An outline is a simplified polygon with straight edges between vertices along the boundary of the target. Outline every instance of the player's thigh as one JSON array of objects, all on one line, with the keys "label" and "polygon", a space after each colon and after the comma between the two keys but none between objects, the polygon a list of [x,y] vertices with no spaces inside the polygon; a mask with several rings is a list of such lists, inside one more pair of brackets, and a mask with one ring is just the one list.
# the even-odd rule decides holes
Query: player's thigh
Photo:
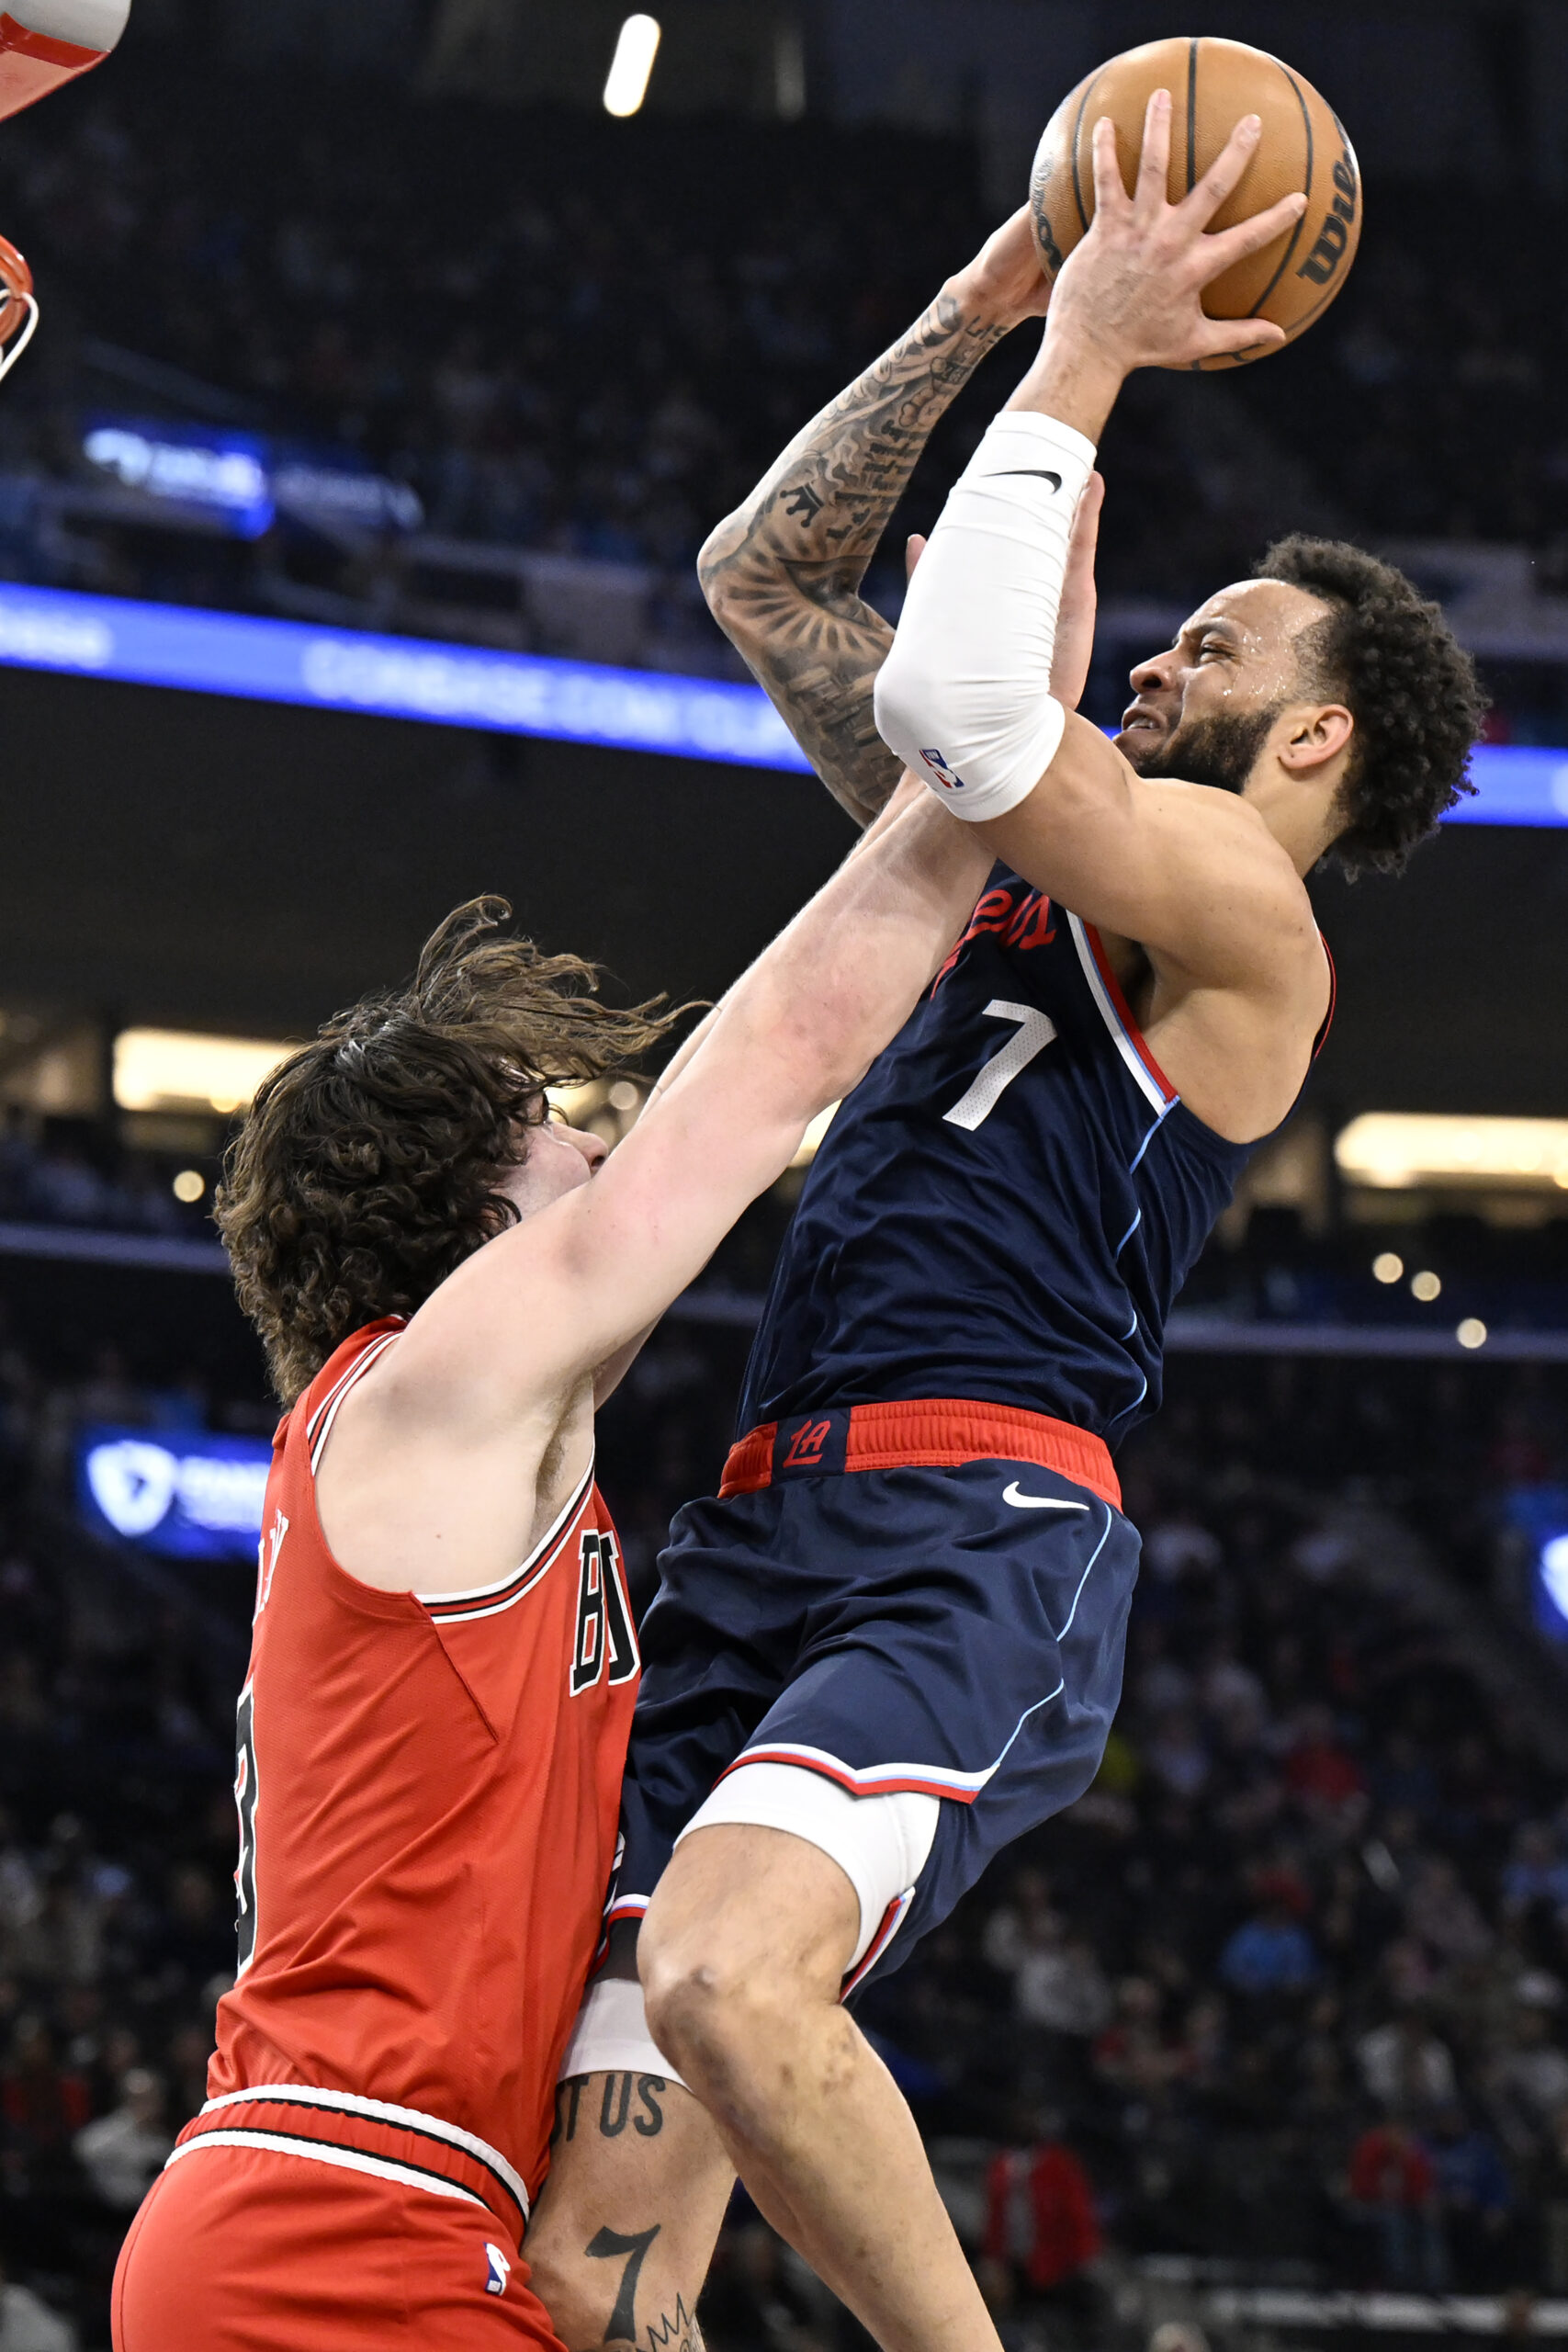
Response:
[{"label": "player's thigh", "polygon": [[688,2091],[659,2075],[605,2071],[570,2078],[558,2086],[558,2121],[548,2177],[536,2205],[524,2247],[533,2284],[568,2352],[652,2339],[678,2352],[694,2343],[694,2316],[734,2182],[733,2169],[706,2113]]}]

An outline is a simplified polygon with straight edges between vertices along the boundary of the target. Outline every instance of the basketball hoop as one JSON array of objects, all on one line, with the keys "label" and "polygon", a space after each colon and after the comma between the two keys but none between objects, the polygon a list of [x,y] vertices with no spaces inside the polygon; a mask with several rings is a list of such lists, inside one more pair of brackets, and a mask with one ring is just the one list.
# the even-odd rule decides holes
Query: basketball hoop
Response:
[{"label": "basketball hoop", "polygon": [[40,309],[34,292],[30,267],[17,248],[7,240],[0,236],[0,380],[4,379],[25,352],[38,329]]}]

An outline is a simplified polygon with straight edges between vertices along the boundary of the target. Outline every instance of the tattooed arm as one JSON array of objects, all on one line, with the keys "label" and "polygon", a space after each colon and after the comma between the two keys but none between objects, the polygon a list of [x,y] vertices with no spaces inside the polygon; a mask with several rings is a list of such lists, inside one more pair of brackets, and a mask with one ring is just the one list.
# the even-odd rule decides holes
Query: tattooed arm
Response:
[{"label": "tattooed arm", "polygon": [[841,805],[863,825],[879,814],[899,781],[900,763],[875,734],[872,686],[892,640],[892,628],[858,594],[864,571],[935,424],[986,355],[1019,322],[1044,313],[1048,296],[1025,207],[992,236],[974,263],[954,277],[912,329],[796,437],[747,500],[711,534],[698,568],[708,605]]}]

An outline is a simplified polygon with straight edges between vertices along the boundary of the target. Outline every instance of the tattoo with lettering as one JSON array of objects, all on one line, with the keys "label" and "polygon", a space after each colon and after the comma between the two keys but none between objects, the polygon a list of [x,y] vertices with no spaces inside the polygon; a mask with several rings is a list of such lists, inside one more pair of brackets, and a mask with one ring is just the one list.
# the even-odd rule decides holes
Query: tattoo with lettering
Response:
[{"label": "tattoo with lettering", "polygon": [[976,368],[1012,325],[949,288],[906,335],[804,429],[747,501],[714,532],[698,566],[709,605],[840,803],[863,825],[877,816],[897,786],[902,766],[875,734],[873,685],[892,640],[892,628],[859,594],[868,563],[937,422]]},{"label": "tattoo with lettering", "polygon": [[[657,2137],[664,2128],[664,2114],[659,2099],[670,2087],[664,2077],[629,2073],[605,2074],[596,2118],[599,2136],[610,2139],[619,2137],[628,2125],[642,2138]],[[566,2079],[557,2086],[554,2126],[550,2137],[550,2145],[575,2140],[581,2114],[583,2089],[592,2077],[583,2075]]]}]

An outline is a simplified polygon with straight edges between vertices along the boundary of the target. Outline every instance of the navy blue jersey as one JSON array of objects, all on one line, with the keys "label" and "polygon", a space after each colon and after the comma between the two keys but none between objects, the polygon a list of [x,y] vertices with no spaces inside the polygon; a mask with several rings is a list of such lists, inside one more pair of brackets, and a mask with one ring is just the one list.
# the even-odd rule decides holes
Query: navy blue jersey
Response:
[{"label": "navy blue jersey", "polygon": [[1116,1442],[1159,1404],[1163,1330],[1169,1308],[1250,1155],[1199,1121],[1163,1077],[1134,1022],[1094,930],[998,866],[953,955],[927,998],[840,1108],[813,1164],[776,1269],[743,1392],[741,1429],[820,1407],[942,1396],[981,1400],[1048,1414]]}]

